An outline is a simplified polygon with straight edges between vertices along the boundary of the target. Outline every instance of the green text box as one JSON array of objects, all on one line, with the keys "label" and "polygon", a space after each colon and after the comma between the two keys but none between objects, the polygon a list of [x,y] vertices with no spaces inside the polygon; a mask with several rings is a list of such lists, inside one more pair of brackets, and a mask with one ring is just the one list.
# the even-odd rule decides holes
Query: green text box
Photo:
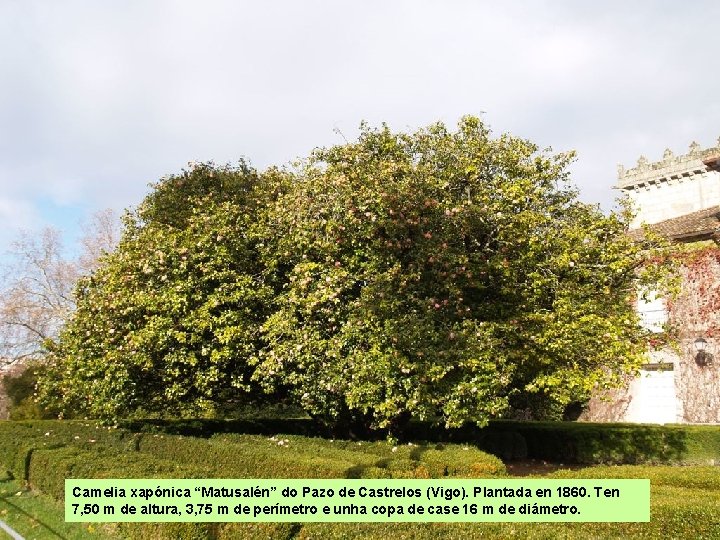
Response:
[{"label": "green text box", "polygon": [[650,518],[650,481],[646,479],[569,480],[544,479],[275,479],[67,479],[65,485],[65,521],[88,522],[648,522]]}]

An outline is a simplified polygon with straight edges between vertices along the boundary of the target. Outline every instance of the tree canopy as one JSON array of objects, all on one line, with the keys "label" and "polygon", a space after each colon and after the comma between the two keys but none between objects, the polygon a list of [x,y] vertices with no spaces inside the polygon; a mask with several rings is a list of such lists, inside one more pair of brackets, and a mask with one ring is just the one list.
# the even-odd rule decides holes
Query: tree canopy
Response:
[{"label": "tree canopy", "polygon": [[105,418],[141,412],[208,408],[235,392],[262,390],[289,397],[313,416],[331,424],[393,430],[410,418],[431,419],[452,427],[468,421],[482,424],[528,402],[528,395],[545,403],[565,405],[638,365],[646,345],[630,300],[641,268],[643,247],[626,236],[627,213],[603,214],[597,206],[582,203],[567,179],[572,154],[556,154],[509,134],[495,137],[478,118],[466,117],[453,132],[440,123],[408,134],[363,126],[357,141],[317,151],[293,170],[272,169],[259,173],[246,166],[225,169],[204,164],[160,183],[128,221],[118,249],[78,289],[77,310],[53,347],[54,376],[46,379],[45,397]]},{"label": "tree canopy", "polygon": [[136,412],[177,414],[206,411],[219,401],[229,399],[247,389],[248,369],[247,359],[258,347],[258,328],[272,297],[260,279],[258,263],[247,231],[256,218],[251,194],[257,182],[256,173],[245,166],[220,168],[202,165],[163,180],[133,214],[126,215],[123,235],[118,246],[95,272],[79,281],[76,295],[77,309],[50,350],[55,361],[41,388],[51,400],[59,400],[65,408],[111,419]]}]

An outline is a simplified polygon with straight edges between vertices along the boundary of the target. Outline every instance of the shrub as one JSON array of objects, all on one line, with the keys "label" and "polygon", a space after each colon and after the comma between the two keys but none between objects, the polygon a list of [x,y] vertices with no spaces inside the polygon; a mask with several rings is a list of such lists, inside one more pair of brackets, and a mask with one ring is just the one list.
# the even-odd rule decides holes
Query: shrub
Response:
[{"label": "shrub", "polygon": [[[229,477],[278,477],[291,470],[304,471],[309,478],[339,470],[338,477],[397,478],[499,476],[505,473],[500,461],[469,444],[430,443],[394,445],[384,441],[364,442],[288,436],[276,437],[221,434],[207,439],[152,433],[138,435],[127,430],[100,428],[88,421],[0,422],[0,460],[37,489],[62,500],[65,478],[157,477],[180,478]],[[559,471],[549,476],[556,478],[650,478],[652,522],[648,523],[580,523],[576,524],[522,523],[453,524],[447,523],[306,523],[168,523],[115,524],[112,528],[121,538],[168,540],[267,538],[327,538],[410,539],[501,538],[520,536],[531,539],[576,538],[612,539],[619,538],[716,538],[720,512],[716,495],[720,490],[720,467],[618,466],[607,465],[572,471]],[[683,459],[704,459],[717,453],[718,428],[707,426],[649,426],[496,422],[490,427],[497,433],[514,433],[527,437],[529,453],[565,446],[584,457],[615,456],[632,440],[647,441],[642,452],[649,452],[659,439],[667,444],[677,439],[684,445],[679,451]],[[480,438],[479,432],[464,431],[462,436]],[[511,446],[516,437],[496,437]],[[208,425],[200,421],[195,427],[207,431]],[[551,441],[564,436],[565,442]]]},{"label": "shrub", "polygon": [[620,424],[577,422],[550,422],[494,421],[484,428],[466,424],[461,428],[445,430],[426,423],[414,422],[408,432],[408,436],[418,439],[471,443],[483,450],[506,460],[531,458],[560,463],[594,464],[599,463],[629,463],[720,464],[720,426]]},{"label": "shrub", "polygon": [[57,417],[56,411],[43,407],[36,401],[34,396],[38,375],[45,369],[40,365],[33,364],[28,366],[20,372],[15,374],[8,374],[2,377],[2,390],[7,396],[7,407],[8,419],[13,420],[49,419]]},{"label": "shrub", "polygon": [[248,435],[207,440],[189,437],[156,434],[143,436],[140,442],[139,450],[157,457],[184,463],[210,463],[218,476],[254,478],[342,478],[358,462],[349,456],[339,456],[328,453],[310,455],[297,451],[295,443],[285,446],[283,439],[270,441],[267,437]]},{"label": "shrub", "polygon": [[212,463],[218,473],[235,477],[294,478],[435,478],[447,476],[480,477],[504,475],[504,466],[497,458],[468,445],[393,445],[385,441],[371,442],[357,442],[281,435],[268,437],[231,434],[222,434],[207,440],[158,434],[146,435],[140,440],[139,449],[165,459],[170,459],[185,463]]}]

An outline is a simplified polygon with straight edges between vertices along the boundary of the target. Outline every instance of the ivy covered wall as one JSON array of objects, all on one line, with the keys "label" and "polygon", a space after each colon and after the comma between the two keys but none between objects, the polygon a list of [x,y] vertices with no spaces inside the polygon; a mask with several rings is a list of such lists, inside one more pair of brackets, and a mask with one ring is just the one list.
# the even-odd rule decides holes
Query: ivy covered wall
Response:
[{"label": "ivy covered wall", "polygon": [[[676,335],[679,343],[677,352],[678,360],[675,370],[675,379],[678,395],[683,408],[682,415],[683,421],[693,423],[720,423],[720,358],[718,358],[720,341],[720,247],[713,244],[683,254],[683,260],[680,269],[682,278],[680,294],[668,302],[670,331]],[[707,340],[707,355],[698,355],[693,344],[698,337]]]},{"label": "ivy covered wall", "polygon": [[[667,300],[668,317],[666,334],[658,336],[656,349],[648,352],[648,364],[672,364],[678,404],[677,421],[687,423],[720,423],[720,248],[712,242],[683,247],[678,255],[679,261],[680,285],[677,294]],[[624,387],[596,394],[590,401],[580,420],[610,422],[627,420],[633,399],[636,399],[637,379],[629,376]],[[707,354],[699,356],[693,342],[701,337],[707,341]],[[647,376],[647,371],[642,371],[640,377]]]}]

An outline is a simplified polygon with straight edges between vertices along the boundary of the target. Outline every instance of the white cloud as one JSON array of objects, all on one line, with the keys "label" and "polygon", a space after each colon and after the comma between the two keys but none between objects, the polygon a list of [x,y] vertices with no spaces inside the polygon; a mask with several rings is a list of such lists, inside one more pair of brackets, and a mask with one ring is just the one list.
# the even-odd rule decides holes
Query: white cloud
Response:
[{"label": "white cloud", "polygon": [[32,230],[36,229],[41,219],[32,203],[24,200],[20,200],[7,197],[0,197],[0,220],[4,225],[0,231],[0,255],[5,257],[5,253],[12,240],[16,238],[18,231],[23,230]]},{"label": "white cloud", "polygon": [[641,153],[658,159],[667,145],[680,153],[694,138],[704,145],[714,144],[720,132],[720,107],[716,100],[720,73],[715,67],[720,35],[697,23],[719,19],[720,5],[712,1],[591,3],[526,1],[521,3],[400,1],[396,2],[293,2],[288,0],[257,3],[222,1],[90,2],[7,2],[0,4],[0,63],[4,84],[0,86],[0,186],[15,208],[37,220],[55,220],[38,201],[45,198],[61,211],[112,206],[118,209],[139,202],[149,182],[180,169],[189,160],[233,161],[244,155],[260,166],[286,162],[317,146],[341,142],[335,128],[352,138],[360,121],[387,122],[396,129],[416,128],[440,119],[452,124],[463,114],[482,114],[496,132],[509,131],[561,150],[577,148],[576,179],[586,200],[611,204],[616,162],[632,164]]}]

